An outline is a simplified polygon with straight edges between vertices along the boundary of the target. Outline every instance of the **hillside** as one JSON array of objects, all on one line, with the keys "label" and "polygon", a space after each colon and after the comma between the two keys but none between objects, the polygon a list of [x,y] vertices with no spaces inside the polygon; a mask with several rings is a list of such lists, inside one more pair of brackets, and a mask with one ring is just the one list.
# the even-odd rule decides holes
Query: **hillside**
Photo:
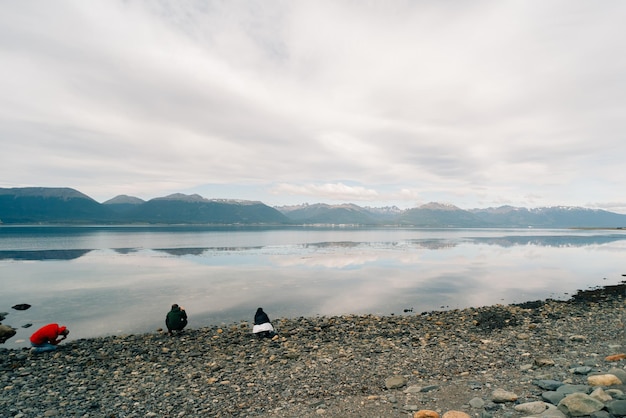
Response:
[{"label": "hillside", "polygon": [[115,220],[116,216],[113,211],[85,195],[71,188],[53,188],[31,187],[29,188],[0,188],[0,221],[5,224],[56,223],[77,223],[110,222]]},{"label": "hillside", "polygon": [[322,204],[313,204],[287,208],[282,208],[282,212],[292,221],[299,223],[314,224],[348,224],[371,225],[380,223],[380,217],[373,213],[365,209],[353,204],[334,205]]},{"label": "hillside", "polygon": [[515,228],[619,228],[626,227],[626,215],[618,214],[606,211],[574,207],[552,207],[531,209],[506,206],[495,208],[465,210],[455,206],[432,202],[416,208],[401,210],[390,208],[381,211],[371,208],[363,208],[352,204],[336,205],[317,204],[283,207],[277,208],[294,222],[305,224],[349,224],[372,225],[390,225],[425,228]]},{"label": "hillside", "polygon": [[85,194],[70,188],[0,188],[0,223],[7,224],[202,224],[229,225],[235,224],[250,225],[339,225],[388,226],[430,228],[590,228],[626,228],[626,215],[577,207],[554,207],[530,209],[505,206],[494,208],[464,210],[453,205],[446,205],[432,202],[416,208],[401,210],[396,207],[370,208],[348,203],[339,205],[319,204],[307,204],[273,208],[261,202],[229,199],[208,199],[196,194],[188,195],[178,193],[145,201],[136,197],[120,195],[103,203],[99,203]]},{"label": "hillside", "polygon": [[197,195],[189,195],[176,194],[165,197],[156,198],[136,206],[127,212],[124,217],[128,222],[207,224],[264,224],[268,223],[275,224],[285,223],[289,220],[278,211],[260,202],[228,200],[209,200]]},{"label": "hillside", "polygon": [[113,224],[136,223],[159,224],[277,224],[289,222],[288,218],[276,210],[260,202],[229,200],[209,200],[197,195],[176,194],[146,201],[129,196],[119,196],[102,204],[73,189],[67,188],[14,188],[8,189],[0,188],[0,223],[7,224]]},{"label": "hillside", "polygon": [[488,225],[500,226],[505,225],[512,227],[526,227],[530,226],[538,228],[565,228],[578,226],[595,227],[626,227],[626,215],[618,214],[602,210],[597,210],[575,207],[566,207],[562,206],[533,209],[520,208],[507,206],[497,208],[475,209],[470,212]]},{"label": "hillside", "polygon": [[139,198],[131,196],[125,195],[119,195],[102,203],[105,205],[114,211],[118,213],[122,213],[127,212],[132,209],[146,202]]}]

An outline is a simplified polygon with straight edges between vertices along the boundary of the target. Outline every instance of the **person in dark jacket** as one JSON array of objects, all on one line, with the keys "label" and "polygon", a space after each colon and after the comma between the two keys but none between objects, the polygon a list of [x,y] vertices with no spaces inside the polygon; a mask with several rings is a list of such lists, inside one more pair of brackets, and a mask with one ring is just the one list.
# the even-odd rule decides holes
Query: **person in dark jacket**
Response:
[{"label": "person in dark jacket", "polygon": [[254,318],[253,334],[255,334],[259,339],[265,337],[270,338],[274,337],[275,333],[274,329],[267,314],[263,310],[260,306],[256,312]]},{"label": "person in dark jacket", "polygon": [[168,331],[169,335],[173,335],[174,330],[178,331],[182,331],[188,323],[186,311],[181,307],[177,304],[173,304],[170,311],[167,313],[165,321]]}]

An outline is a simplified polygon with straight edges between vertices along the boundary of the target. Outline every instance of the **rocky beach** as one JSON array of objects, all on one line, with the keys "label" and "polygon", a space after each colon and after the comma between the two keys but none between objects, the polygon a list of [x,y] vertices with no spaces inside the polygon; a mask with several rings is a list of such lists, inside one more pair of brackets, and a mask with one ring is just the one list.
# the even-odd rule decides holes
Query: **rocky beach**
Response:
[{"label": "rocky beach", "polygon": [[257,417],[440,417],[505,417],[626,416],[624,306],[625,284],[578,292],[567,301],[548,300],[507,305],[384,316],[355,316],[273,319],[279,335],[273,339],[258,339],[251,334],[251,322],[186,330],[173,337],[159,330],[144,335],[119,335],[99,338],[68,340],[54,353],[33,354],[28,350],[0,349],[0,417]]}]

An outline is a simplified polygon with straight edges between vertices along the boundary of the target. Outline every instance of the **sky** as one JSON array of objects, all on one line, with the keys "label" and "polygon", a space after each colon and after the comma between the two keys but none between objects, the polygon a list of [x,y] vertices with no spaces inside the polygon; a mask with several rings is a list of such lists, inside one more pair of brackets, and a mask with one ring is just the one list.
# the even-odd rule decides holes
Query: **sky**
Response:
[{"label": "sky", "polygon": [[23,0],[2,2],[0,22],[0,187],[72,187],[102,203],[122,193],[147,200],[175,193],[198,194],[206,198],[258,200],[272,206],[321,203],[412,208],[430,202],[452,204],[464,209],[510,205],[530,208],[559,205],[588,207],[626,213],[626,2],[609,0],[473,1],[270,0],[248,1]]}]

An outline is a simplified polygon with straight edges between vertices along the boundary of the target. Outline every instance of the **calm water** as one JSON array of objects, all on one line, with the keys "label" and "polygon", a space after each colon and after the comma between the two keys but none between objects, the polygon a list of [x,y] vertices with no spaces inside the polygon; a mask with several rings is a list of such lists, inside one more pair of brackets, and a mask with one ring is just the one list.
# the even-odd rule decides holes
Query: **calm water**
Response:
[{"label": "calm water", "polygon": [[[272,318],[356,313],[403,314],[405,308],[417,312],[553,298],[564,299],[579,289],[620,283],[626,273],[626,231],[475,229],[432,230],[418,229],[360,229],[334,228],[232,229],[177,227],[0,227],[0,312],[10,312],[3,323],[18,328],[18,335],[7,341],[3,347],[14,348],[26,346],[28,337],[37,327],[49,322],[59,322],[71,328],[70,339],[125,333],[150,332],[161,326],[171,303],[179,303],[187,309],[192,328],[251,319],[257,307],[262,306]],[[16,303],[27,303],[34,306],[25,312],[11,309]],[[30,322],[33,328],[20,328]]]}]

